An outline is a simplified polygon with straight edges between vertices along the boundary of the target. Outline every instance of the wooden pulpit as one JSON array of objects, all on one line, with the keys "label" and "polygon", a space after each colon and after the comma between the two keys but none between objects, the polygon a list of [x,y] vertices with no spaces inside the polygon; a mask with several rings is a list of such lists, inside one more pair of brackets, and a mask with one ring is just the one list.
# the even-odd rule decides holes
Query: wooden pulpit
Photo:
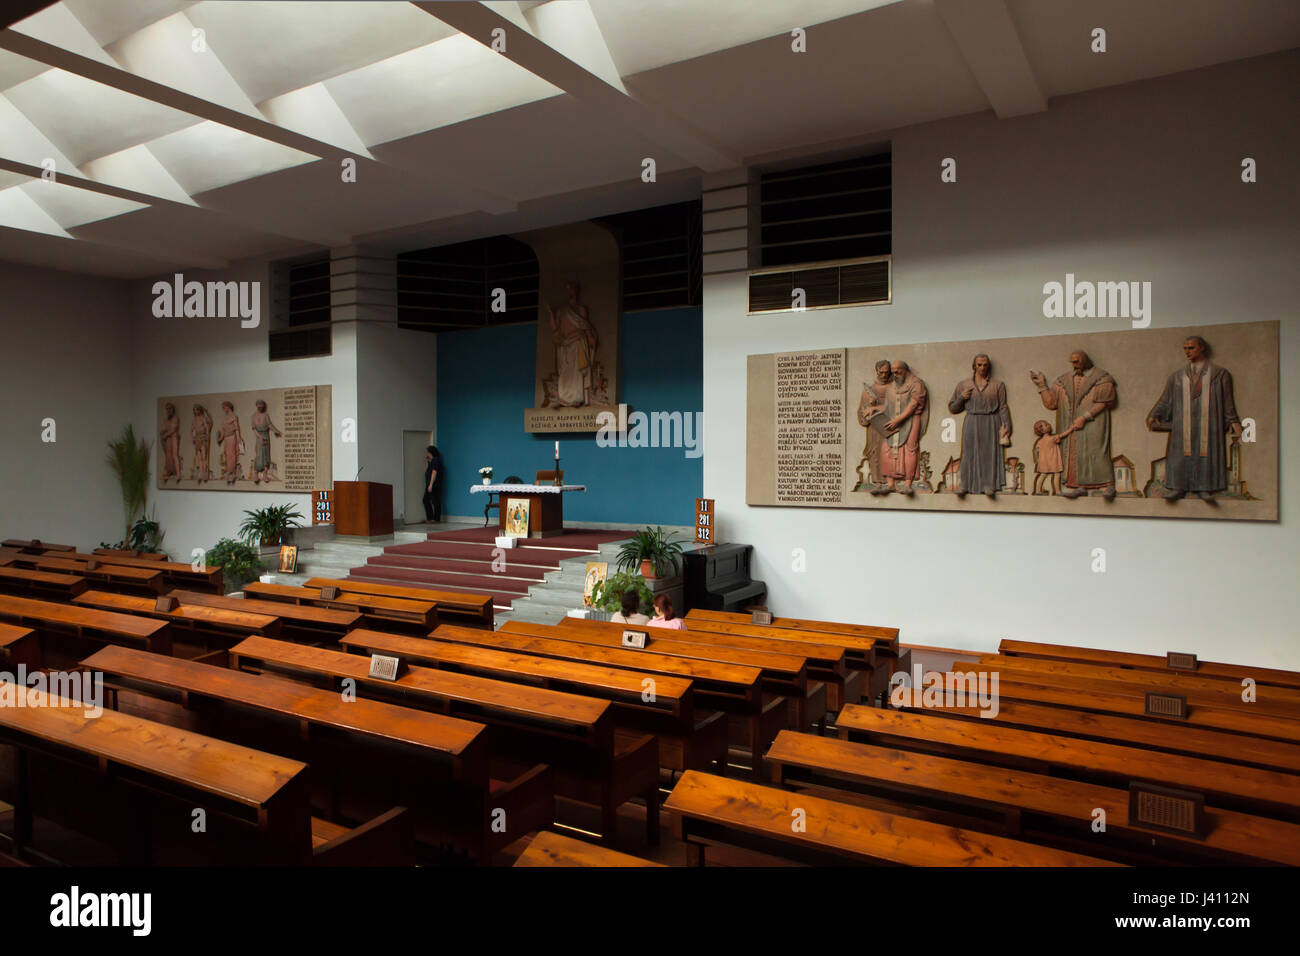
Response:
[{"label": "wooden pulpit", "polygon": [[392,485],[365,481],[334,481],[334,528],[336,534],[371,537],[394,534],[392,497]]}]

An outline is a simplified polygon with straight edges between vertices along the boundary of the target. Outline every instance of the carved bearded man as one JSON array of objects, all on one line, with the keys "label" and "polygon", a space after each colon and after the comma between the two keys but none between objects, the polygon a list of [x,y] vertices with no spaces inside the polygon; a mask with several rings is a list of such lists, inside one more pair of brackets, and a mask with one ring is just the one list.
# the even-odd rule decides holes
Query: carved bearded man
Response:
[{"label": "carved bearded man", "polygon": [[889,417],[885,427],[886,436],[881,445],[881,470],[886,483],[879,493],[887,494],[897,490],[906,495],[914,495],[913,484],[918,476],[920,439],[928,424],[928,393],[924,382],[912,372],[906,362],[895,360],[891,367],[892,379],[885,388],[885,412]]},{"label": "carved bearded man", "polygon": [[[879,489],[884,483],[881,471],[881,448],[884,436],[882,429],[883,420],[872,422],[885,414],[885,401],[888,385],[892,377],[891,363],[884,359],[875,364],[876,382],[865,383],[858,410],[858,421],[866,431],[866,442],[861,460],[857,469],[859,480],[871,490]],[[863,475],[864,466],[868,473]]]},{"label": "carved bearded man", "polygon": [[1042,371],[1030,371],[1030,378],[1037,387],[1044,407],[1057,413],[1056,429],[1059,435],[1064,467],[1061,495],[1067,498],[1083,498],[1090,490],[1099,489],[1104,498],[1113,499],[1116,494],[1114,470],[1110,449],[1110,411],[1117,402],[1116,383],[1106,370],[1095,367],[1086,352],[1077,350],[1070,354],[1071,372],[1061,375],[1049,386]]}]

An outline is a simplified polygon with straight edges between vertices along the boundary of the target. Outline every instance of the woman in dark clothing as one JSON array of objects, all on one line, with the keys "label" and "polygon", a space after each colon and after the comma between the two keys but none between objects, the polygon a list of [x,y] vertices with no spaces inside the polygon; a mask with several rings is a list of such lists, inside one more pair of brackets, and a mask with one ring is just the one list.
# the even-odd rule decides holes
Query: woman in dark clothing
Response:
[{"label": "woman in dark clothing", "polygon": [[423,503],[426,513],[426,522],[441,522],[443,479],[443,464],[440,454],[435,446],[429,445],[426,452],[426,467],[424,477],[424,486]]}]

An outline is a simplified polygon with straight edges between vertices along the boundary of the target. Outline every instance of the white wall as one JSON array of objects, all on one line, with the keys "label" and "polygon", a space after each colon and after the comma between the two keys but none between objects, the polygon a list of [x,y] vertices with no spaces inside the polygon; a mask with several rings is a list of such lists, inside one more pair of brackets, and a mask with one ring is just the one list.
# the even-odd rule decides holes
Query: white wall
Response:
[{"label": "white wall", "polygon": [[[0,263],[0,322],[6,352],[0,382],[3,409],[0,424],[0,537],[38,538],[86,549],[122,538],[125,523],[119,483],[106,463],[107,443],[132,419],[129,397],[130,366],[125,287],[118,281]],[[43,442],[41,421],[55,419],[55,442]]]},{"label": "white wall", "polygon": [[[1294,85],[1300,54],[1292,52],[1051,101],[1046,113],[1001,121],[988,113],[893,131],[894,183],[893,305],[746,317],[744,276],[705,279],[705,495],[716,498],[722,539],[755,545],[755,577],[765,579],[777,614],[898,625],[905,643],[989,650],[1003,637],[1121,648],[1153,653],[1177,650],[1260,665],[1300,668],[1296,587],[1300,559],[1300,394],[1300,325],[1294,289],[1300,218]],[[1281,320],[1281,522],[1264,523],[748,507],[745,503],[745,356],[794,349],[981,339],[1123,328],[1123,320],[1044,319],[1042,285],[1069,272],[1081,278],[1151,280],[1155,327]],[[1239,164],[1246,155],[1258,161],[1259,183],[1242,184]],[[1091,550],[1107,548],[1108,573],[1091,573]],[[957,159],[958,182],[940,183],[940,161]],[[791,572],[793,548],[806,549],[807,572]]]}]

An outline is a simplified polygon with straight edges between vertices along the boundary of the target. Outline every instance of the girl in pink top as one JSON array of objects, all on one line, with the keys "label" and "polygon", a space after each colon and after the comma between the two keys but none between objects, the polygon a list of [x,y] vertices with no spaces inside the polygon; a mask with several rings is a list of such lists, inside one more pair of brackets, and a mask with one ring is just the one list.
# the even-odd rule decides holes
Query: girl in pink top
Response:
[{"label": "girl in pink top", "polygon": [[687,630],[686,625],[683,619],[676,617],[671,599],[666,594],[661,594],[654,600],[655,617],[648,622],[648,626],[682,630]]}]

